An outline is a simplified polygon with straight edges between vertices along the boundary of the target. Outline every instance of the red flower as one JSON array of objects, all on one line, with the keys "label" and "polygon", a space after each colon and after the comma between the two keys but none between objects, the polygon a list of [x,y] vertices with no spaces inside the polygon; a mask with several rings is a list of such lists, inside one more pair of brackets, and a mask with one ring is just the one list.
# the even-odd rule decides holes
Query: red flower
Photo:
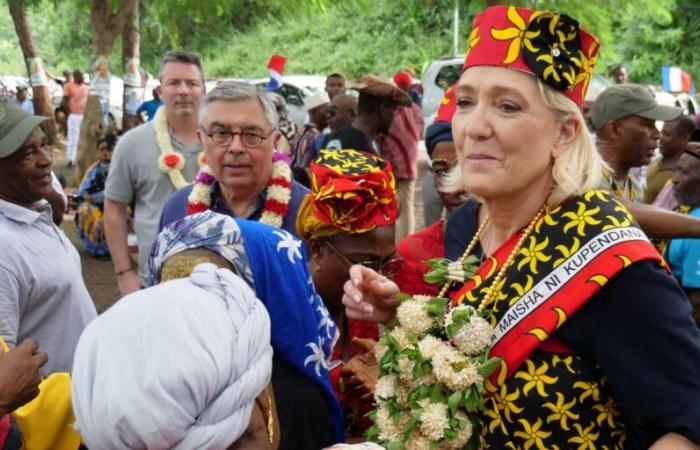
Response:
[{"label": "red flower", "polygon": [[171,153],[166,155],[163,158],[163,162],[167,167],[171,169],[175,168],[179,165],[181,156],[175,153]]}]

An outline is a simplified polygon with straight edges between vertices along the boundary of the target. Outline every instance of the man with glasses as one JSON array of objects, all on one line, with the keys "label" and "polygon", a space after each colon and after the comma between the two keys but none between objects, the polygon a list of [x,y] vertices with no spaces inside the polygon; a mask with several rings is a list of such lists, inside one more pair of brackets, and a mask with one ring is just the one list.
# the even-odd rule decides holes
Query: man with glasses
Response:
[{"label": "man with glasses", "polygon": [[[193,190],[198,186],[202,186],[203,180],[213,175],[214,180],[210,180],[208,190],[203,200],[211,210],[234,217],[258,221],[278,226],[296,236],[295,221],[300,203],[308,190],[291,179],[289,167],[282,177],[274,175],[273,164],[275,145],[280,137],[277,112],[265,93],[246,82],[231,81],[219,84],[204,98],[199,113],[199,127],[197,131],[211,175],[201,173],[195,185],[191,185],[177,191],[164,205],[160,222],[160,229],[192,212]],[[269,220],[271,215],[283,216],[278,225]],[[279,196],[279,192],[289,190],[283,201]],[[271,203],[275,203],[277,207],[270,207]]]},{"label": "man with glasses", "polygon": [[[205,93],[203,70],[198,56],[188,52],[167,52],[161,61],[159,75],[161,84],[158,88],[163,105],[153,120],[131,130],[121,137],[115,148],[105,189],[104,220],[106,236],[121,295],[125,295],[141,288],[142,282],[148,275],[148,259],[151,247],[158,230],[158,220],[165,201],[180,185],[172,180],[180,179],[183,184],[192,181],[198,172],[201,145],[197,137],[197,112],[200,101]],[[138,271],[134,270],[127,241],[128,231],[128,219],[127,208],[134,202],[134,230],[138,243]],[[163,155],[174,155],[182,164],[170,170],[162,165]]]}]

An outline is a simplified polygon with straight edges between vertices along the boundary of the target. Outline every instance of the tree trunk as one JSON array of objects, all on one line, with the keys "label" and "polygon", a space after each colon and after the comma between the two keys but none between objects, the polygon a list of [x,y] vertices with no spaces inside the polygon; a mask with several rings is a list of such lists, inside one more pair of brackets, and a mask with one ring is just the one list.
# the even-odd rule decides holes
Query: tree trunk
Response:
[{"label": "tree trunk", "polygon": [[8,0],[8,5],[14,24],[19,43],[22,50],[33,92],[33,102],[36,114],[49,118],[41,125],[47,136],[50,144],[54,145],[57,141],[57,132],[51,96],[48,87],[48,80],[44,74],[44,78],[46,85],[37,85],[32,79],[32,71],[29,60],[33,59],[39,70],[37,72],[43,71],[41,64],[40,56],[32,35],[28,19],[26,15],[26,6],[22,0]]},{"label": "tree trunk", "polygon": [[80,130],[80,134],[77,152],[77,160],[74,174],[71,185],[78,187],[87,169],[97,160],[98,156],[96,145],[97,140],[104,135],[104,129],[102,111],[102,107],[98,96],[90,95],[88,99],[83,115],[83,119]]},{"label": "tree trunk", "polygon": [[123,0],[120,9],[113,13],[109,0],[90,0],[90,5],[93,45],[93,53],[97,56],[108,56],[111,54],[116,37],[121,33],[128,13],[130,12],[137,0]]},{"label": "tree trunk", "polygon": [[142,102],[145,83],[140,66],[140,39],[139,18],[140,14],[138,2],[133,2],[131,10],[127,16],[122,33],[122,55],[124,79],[124,84],[122,130],[124,132],[140,124],[140,122],[134,110],[134,106],[137,106]]}]

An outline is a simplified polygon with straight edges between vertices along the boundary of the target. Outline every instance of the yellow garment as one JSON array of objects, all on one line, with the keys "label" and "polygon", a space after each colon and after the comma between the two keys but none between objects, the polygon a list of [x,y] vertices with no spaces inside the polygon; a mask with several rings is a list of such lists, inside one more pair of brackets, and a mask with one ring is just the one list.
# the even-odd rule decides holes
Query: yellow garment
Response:
[{"label": "yellow garment", "polygon": [[313,194],[309,193],[304,198],[298,209],[296,224],[297,235],[304,240],[308,240],[311,236],[318,237],[330,236],[338,233],[341,231],[326,221],[320,220],[314,215],[311,199]]},{"label": "yellow garment", "polygon": [[[66,373],[54,373],[40,383],[39,387],[40,391],[38,396],[30,402],[11,413],[19,427],[24,443],[23,450],[74,450],[79,447],[81,440],[79,433],[72,427],[75,421],[72,409],[70,393],[70,375]],[[4,351],[10,351],[1,337],[0,342]]]},{"label": "yellow garment", "polygon": [[663,163],[661,157],[650,164],[646,173],[646,187],[644,195],[644,203],[651,204],[655,200],[659,193],[670,180],[674,174],[674,171],[663,167]]}]

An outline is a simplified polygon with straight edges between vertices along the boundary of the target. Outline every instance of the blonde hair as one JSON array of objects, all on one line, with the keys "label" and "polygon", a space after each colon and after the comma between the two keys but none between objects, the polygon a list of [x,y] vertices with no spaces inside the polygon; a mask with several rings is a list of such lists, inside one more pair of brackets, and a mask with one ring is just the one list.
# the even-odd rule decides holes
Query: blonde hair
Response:
[{"label": "blonde hair", "polygon": [[[538,90],[546,106],[553,112],[556,119],[562,123],[574,117],[579,123],[578,133],[570,145],[554,162],[552,170],[552,176],[555,184],[550,195],[547,200],[549,206],[557,205],[569,197],[581,195],[586,192],[598,188],[601,182],[604,170],[607,166],[594,146],[586,127],[584,118],[579,107],[570,99],[560,92],[556,91],[537,79]],[[444,185],[446,191],[455,192],[464,189],[464,184],[461,174],[461,167],[457,166],[452,169],[445,179]],[[460,158],[459,164],[463,163]]]}]

